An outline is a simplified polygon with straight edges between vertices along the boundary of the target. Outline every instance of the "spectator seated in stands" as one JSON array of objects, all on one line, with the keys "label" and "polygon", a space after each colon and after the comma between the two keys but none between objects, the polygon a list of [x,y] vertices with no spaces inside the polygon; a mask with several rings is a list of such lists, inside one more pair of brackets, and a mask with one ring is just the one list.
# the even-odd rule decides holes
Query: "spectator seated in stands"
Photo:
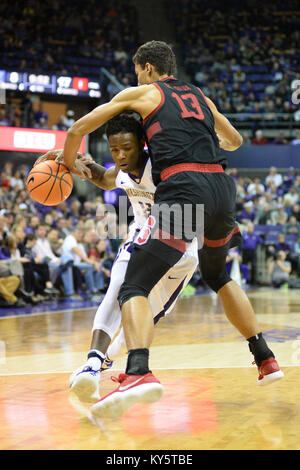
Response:
[{"label": "spectator seated in stands", "polygon": [[266,186],[270,186],[272,182],[273,183],[275,184],[276,188],[280,186],[283,182],[283,178],[281,174],[277,172],[277,168],[273,166],[274,167],[271,167],[268,175],[265,180],[265,182]]},{"label": "spectator seated in stands", "polygon": [[300,206],[299,204],[295,204],[292,208],[292,210],[290,214],[290,215],[295,217],[298,222],[300,222]]},{"label": "spectator seated in stands", "polygon": [[3,266],[0,260],[0,308],[11,307],[17,308],[26,306],[26,302],[20,298],[18,298],[15,294],[20,285],[20,280],[17,276],[7,275],[5,267],[3,271]]},{"label": "spectator seated in stands", "polygon": [[29,222],[26,227],[24,231],[25,231],[25,235],[26,234],[32,233],[35,234],[35,231],[39,224],[40,224],[40,220],[38,216],[36,215],[32,215],[29,220]]},{"label": "spectator seated in stands", "polygon": [[55,228],[50,228],[47,235],[47,238],[50,244],[52,250],[55,255],[55,256],[60,257],[62,254],[62,248],[63,240],[65,239],[59,238],[59,231]]},{"label": "spectator seated in stands", "polygon": [[59,217],[57,221],[56,228],[58,232],[58,238],[59,240],[63,240],[67,237],[66,236],[70,234],[70,232],[67,227],[67,220],[63,217]]},{"label": "spectator seated in stands", "polygon": [[291,215],[289,219],[287,224],[285,225],[283,229],[284,233],[289,234],[294,234],[298,236],[300,235],[300,221],[299,223],[294,215]]},{"label": "spectator seated in stands", "polygon": [[279,233],[277,239],[272,242],[267,244],[266,249],[266,253],[267,257],[271,256],[273,260],[279,251],[283,251],[285,252],[287,256],[289,256],[291,251],[290,245],[286,242],[284,233]]},{"label": "spectator seated in stands", "polygon": [[263,244],[263,239],[253,231],[255,227],[253,223],[249,222],[248,224],[247,231],[242,233],[242,262],[247,265],[250,264],[251,273],[250,278],[250,284],[256,284],[256,276],[257,254],[257,248],[259,244]]},{"label": "spectator seated in stands", "polygon": [[34,289],[37,294],[43,295],[59,295],[59,290],[55,289],[51,281],[50,280],[50,276],[48,263],[44,263],[42,258],[38,258],[34,256],[33,249],[37,242],[37,235],[31,233],[26,236],[25,241],[24,258],[28,259],[30,263],[30,267],[33,273],[33,277],[34,283],[35,288]]},{"label": "spectator seated in stands", "polygon": [[63,121],[66,128],[67,129],[68,129],[73,125],[75,121],[74,116],[75,115],[74,111],[70,109],[70,110],[67,111],[65,116],[64,117],[64,121]]},{"label": "spectator seated in stands", "polygon": [[44,111],[44,107],[43,102],[40,102],[39,105],[38,109],[34,114],[35,123],[37,124],[41,122],[40,121],[42,118],[47,124],[48,120],[48,113]]},{"label": "spectator seated in stands", "polygon": [[[280,131],[278,136],[274,139],[273,144],[278,145],[288,145],[289,143],[288,139],[286,137],[284,132],[282,131]],[[275,114],[274,117],[275,119]]]},{"label": "spectator seated in stands", "polygon": [[295,186],[291,186],[288,192],[284,194],[283,199],[284,206],[294,206],[299,200],[299,195]]},{"label": "spectator seated in stands", "polygon": [[2,261],[2,267],[7,270],[7,275],[16,275],[20,280],[20,286],[19,290],[23,299],[28,303],[35,304],[43,300],[37,293],[36,288],[35,281],[30,262],[27,258],[21,255],[20,251],[17,247],[17,241],[13,234],[8,234],[0,251],[0,257]]},{"label": "spectator seated in stands", "polygon": [[255,132],[255,136],[253,140],[252,139],[252,144],[255,145],[266,145],[268,142],[266,138],[264,136],[262,130],[258,130]]},{"label": "spectator seated in stands", "polygon": [[288,215],[284,207],[280,204],[278,204],[277,209],[271,211],[269,222],[272,225],[285,225],[288,219]]},{"label": "spectator seated in stands", "polygon": [[264,203],[263,207],[262,208],[258,208],[255,219],[255,223],[261,225],[265,225],[269,222],[271,214],[271,205],[268,203]]},{"label": "spectator seated in stands", "polygon": [[50,280],[54,286],[59,276],[61,277],[63,283],[64,289],[64,293],[66,297],[70,297],[75,294],[74,289],[73,275],[72,266],[73,262],[72,257],[68,256],[63,256],[59,257],[54,254],[52,250],[48,239],[47,238],[48,226],[43,223],[37,227],[36,232],[37,240],[32,250],[35,258],[41,259],[43,263],[47,263],[49,267],[50,273]]},{"label": "spectator seated in stands", "polygon": [[264,194],[265,190],[265,188],[263,184],[262,185],[261,180],[259,177],[255,177],[252,183],[250,183],[247,187],[247,195],[251,197],[256,195],[260,195]]},{"label": "spectator seated in stands", "polygon": [[93,295],[100,291],[103,287],[102,277],[100,264],[94,260],[89,258],[82,243],[84,235],[84,229],[76,227],[72,231],[72,233],[66,237],[63,243],[62,248],[62,252],[64,256],[67,256],[72,258],[75,267],[77,267],[82,273],[85,280],[86,288],[86,293],[89,295]]},{"label": "spectator seated in stands", "polygon": [[279,251],[276,255],[274,260],[270,262],[268,271],[271,278],[271,282],[273,287],[278,288],[286,284],[287,286],[290,280],[291,267],[291,263],[286,260],[286,255],[285,251]]},{"label": "spectator seated in stands", "polygon": [[99,239],[93,248],[89,251],[88,255],[90,259],[94,259],[96,262],[100,264],[103,275],[103,286],[100,290],[104,292],[107,290],[110,280],[110,275],[112,267],[114,255],[109,253],[109,244],[107,239]]},{"label": "spectator seated in stands", "polygon": [[65,131],[68,130],[68,129],[65,123],[65,116],[63,115],[61,115],[59,121],[55,123],[52,127],[53,130]]},{"label": "spectator seated in stands", "polygon": [[[290,187],[295,185],[297,179],[297,175],[296,171],[294,167],[290,167],[288,173],[284,174],[283,177],[283,184],[284,192],[288,191]],[[297,192],[297,188],[296,186],[296,190]]]},{"label": "spectator seated in stands", "polygon": [[275,252],[284,251],[288,256],[288,254],[290,251],[290,246],[285,240],[285,234],[283,233],[279,233],[277,242],[275,245]]},{"label": "spectator seated in stands", "polygon": [[38,122],[37,121],[34,125],[34,128],[39,129],[49,129],[48,122],[44,119],[46,118],[41,117]]},{"label": "spectator seated in stands", "polygon": [[294,139],[292,139],[291,144],[294,145],[300,145],[300,130],[298,130],[297,132],[296,130],[296,135]]},{"label": "spectator seated in stands", "polygon": [[238,217],[238,221],[243,224],[247,224],[249,221],[254,222],[256,213],[255,210],[254,205],[252,201],[249,201],[244,204],[244,207]]}]

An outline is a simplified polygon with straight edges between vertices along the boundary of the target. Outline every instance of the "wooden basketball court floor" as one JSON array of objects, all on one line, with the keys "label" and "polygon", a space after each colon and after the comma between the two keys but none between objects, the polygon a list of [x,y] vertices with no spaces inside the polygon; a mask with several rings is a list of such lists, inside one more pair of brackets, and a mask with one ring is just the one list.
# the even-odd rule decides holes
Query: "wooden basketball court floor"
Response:
[{"label": "wooden basketball court floor", "polygon": [[[136,404],[120,418],[92,421],[89,409],[90,404],[80,402],[69,393],[68,382],[70,373],[84,362],[89,348],[91,325],[96,308],[0,318],[0,354],[0,450],[232,450],[300,450],[300,376],[300,296],[297,290],[286,291],[267,289],[249,291],[249,296],[257,314],[261,327],[285,374],[285,378],[267,387],[257,386],[257,367],[251,364],[253,358],[248,349],[248,344],[230,324],[224,314],[215,294],[202,295],[180,300],[172,313],[159,322],[151,351],[150,367],[164,386],[164,395],[160,401],[150,405]],[[124,369],[126,354],[116,361],[113,369],[102,374],[101,393],[106,394],[117,386],[110,378]]]}]

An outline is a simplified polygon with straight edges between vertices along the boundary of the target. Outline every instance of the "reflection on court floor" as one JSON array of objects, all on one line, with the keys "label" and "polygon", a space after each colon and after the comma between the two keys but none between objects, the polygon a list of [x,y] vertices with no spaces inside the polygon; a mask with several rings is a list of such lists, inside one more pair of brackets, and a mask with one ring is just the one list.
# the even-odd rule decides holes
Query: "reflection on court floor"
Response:
[{"label": "reflection on court floor", "polygon": [[[151,405],[135,405],[118,420],[94,420],[89,412],[90,404],[83,403],[69,393],[68,382],[70,373],[84,361],[90,344],[90,334],[95,308],[61,311],[22,316],[0,318],[1,343],[0,374],[0,449],[89,449],[118,450],[167,449],[180,450],[211,449],[300,449],[299,402],[298,398],[300,354],[300,300],[296,291],[275,291],[267,289],[248,292],[267,340],[285,374],[285,378],[269,387],[257,387],[257,369],[249,352],[247,343],[227,320],[216,296],[211,294],[181,299],[171,315],[160,321],[151,350],[150,367],[164,386],[164,395],[160,401]],[[102,374],[101,390],[102,396],[116,387],[110,378],[123,370],[126,358],[125,349],[123,356],[115,362],[113,369]]]}]

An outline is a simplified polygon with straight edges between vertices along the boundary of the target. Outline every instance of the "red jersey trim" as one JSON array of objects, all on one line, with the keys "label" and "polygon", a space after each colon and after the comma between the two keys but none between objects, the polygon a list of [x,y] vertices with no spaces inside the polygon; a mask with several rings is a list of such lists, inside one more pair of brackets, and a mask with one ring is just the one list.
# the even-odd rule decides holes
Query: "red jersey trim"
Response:
[{"label": "red jersey trim", "polygon": [[176,77],[172,76],[168,76],[164,78],[163,78],[157,81],[163,81],[171,79],[176,80]]},{"label": "red jersey trim", "polygon": [[153,83],[154,86],[160,91],[161,97],[161,101],[157,107],[146,117],[143,120],[143,125],[145,124],[147,120],[151,117],[164,105],[165,101],[165,97],[164,93],[160,87],[157,83]]},{"label": "red jersey trim", "polygon": [[163,181],[175,174],[186,171],[198,172],[209,173],[215,173],[224,172],[222,165],[218,164],[211,164],[189,163],[183,163],[181,164],[173,165],[165,169],[161,172],[160,177],[161,181]]},{"label": "red jersey trim", "polygon": [[148,140],[150,143],[151,138],[156,134],[162,130],[162,129],[161,125],[159,121],[158,121],[154,123],[147,129],[147,134]]},{"label": "red jersey trim", "polygon": [[209,247],[213,247],[214,248],[223,246],[229,242],[233,235],[239,232],[239,227],[237,224],[234,228],[225,238],[216,240],[210,240],[204,237],[203,240],[204,240],[204,244]]},{"label": "red jersey trim", "polygon": [[176,238],[175,236],[160,229],[157,229],[154,233],[152,237],[152,239],[157,239],[163,243],[183,253],[185,253],[185,252],[187,248],[187,243],[183,240]]}]

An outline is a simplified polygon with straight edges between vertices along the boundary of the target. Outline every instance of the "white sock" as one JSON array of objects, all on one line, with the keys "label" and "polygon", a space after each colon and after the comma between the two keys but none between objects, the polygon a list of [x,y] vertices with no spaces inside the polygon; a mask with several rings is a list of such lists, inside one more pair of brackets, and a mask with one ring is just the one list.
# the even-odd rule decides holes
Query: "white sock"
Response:
[{"label": "white sock", "polygon": [[[104,362],[105,356],[102,352],[98,350],[93,349],[89,351],[88,356],[88,357],[87,364],[94,370],[100,370],[103,360]],[[91,354],[91,357],[89,357],[90,356]]]}]

